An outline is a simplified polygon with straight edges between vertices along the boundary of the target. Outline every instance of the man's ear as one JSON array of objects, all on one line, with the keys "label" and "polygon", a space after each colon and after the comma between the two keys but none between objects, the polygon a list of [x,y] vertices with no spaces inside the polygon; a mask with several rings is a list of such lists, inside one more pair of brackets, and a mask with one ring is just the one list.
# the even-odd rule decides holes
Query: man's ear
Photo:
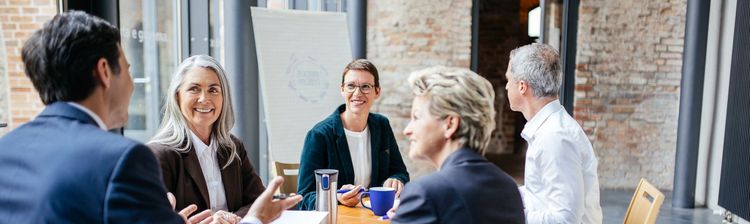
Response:
[{"label": "man's ear", "polygon": [[445,128],[444,137],[450,139],[453,137],[458,130],[460,124],[460,120],[458,116],[454,115],[448,115],[445,119]]},{"label": "man's ear", "polygon": [[106,59],[102,57],[97,61],[93,74],[94,77],[97,82],[102,85],[102,87],[106,89],[110,87],[111,83],[112,71],[110,66],[107,60]]},{"label": "man's ear", "polygon": [[519,92],[521,95],[525,95],[529,90],[528,82],[527,84],[524,80],[519,80],[518,83],[517,87]]}]

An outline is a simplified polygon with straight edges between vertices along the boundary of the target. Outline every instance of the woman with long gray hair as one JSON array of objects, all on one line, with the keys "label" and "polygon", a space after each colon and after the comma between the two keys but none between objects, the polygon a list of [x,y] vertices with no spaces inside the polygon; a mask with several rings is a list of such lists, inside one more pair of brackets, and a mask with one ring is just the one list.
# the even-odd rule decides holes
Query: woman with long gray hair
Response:
[{"label": "woman with long gray hair", "polygon": [[230,223],[238,223],[265,188],[250,162],[243,145],[238,138],[229,133],[235,121],[228,82],[224,70],[214,58],[204,55],[196,55],[187,59],[180,64],[169,86],[164,107],[164,116],[159,129],[148,145],[160,161],[164,183],[168,191],[174,193],[177,208],[182,208],[194,203],[200,210],[211,209],[214,220],[223,220]]}]

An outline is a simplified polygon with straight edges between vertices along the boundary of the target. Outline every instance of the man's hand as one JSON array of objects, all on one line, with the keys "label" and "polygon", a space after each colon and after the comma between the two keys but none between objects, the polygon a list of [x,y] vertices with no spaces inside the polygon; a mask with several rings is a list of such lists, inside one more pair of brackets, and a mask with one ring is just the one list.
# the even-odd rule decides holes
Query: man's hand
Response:
[{"label": "man's hand", "polygon": [[396,193],[394,197],[399,198],[400,194],[402,191],[404,187],[404,185],[400,180],[393,178],[389,178],[384,182],[383,187],[390,187],[396,189]]},{"label": "man's hand", "polygon": [[266,189],[255,201],[252,205],[247,214],[246,217],[255,217],[263,223],[269,223],[278,218],[283,211],[292,207],[302,200],[302,196],[298,195],[295,195],[282,200],[277,199],[273,199],[273,194],[277,191],[284,181],[283,177],[278,176],[271,181]]},{"label": "man's hand", "polygon": [[[191,204],[177,213],[183,218],[184,223],[189,224],[205,224],[210,223],[213,219],[211,216],[210,210],[206,210],[189,218],[190,213],[191,214],[197,210],[197,205]],[[170,192],[168,192],[167,196],[170,203],[173,209],[175,209],[176,203],[176,199],[174,195]]]},{"label": "man's hand", "polygon": [[343,186],[342,185],[341,189],[350,189],[350,191],[341,194],[337,194],[337,200],[342,204],[347,206],[352,207],[356,206],[359,202],[359,198],[361,194],[360,190],[362,187],[358,185],[356,186],[348,184]]}]

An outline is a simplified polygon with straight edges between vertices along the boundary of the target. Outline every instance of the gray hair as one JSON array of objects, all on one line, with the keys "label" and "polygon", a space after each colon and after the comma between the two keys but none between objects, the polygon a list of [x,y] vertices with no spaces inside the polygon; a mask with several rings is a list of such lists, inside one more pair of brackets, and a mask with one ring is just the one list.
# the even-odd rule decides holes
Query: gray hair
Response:
[{"label": "gray hair", "polygon": [[531,88],[533,95],[538,98],[551,97],[558,97],[561,81],[561,67],[559,54],[554,48],[549,45],[536,43],[523,46],[513,50],[510,54],[510,61],[511,71],[515,79],[522,80],[528,83]]},{"label": "gray hair", "polygon": [[492,132],[496,127],[494,106],[495,94],[492,86],[489,81],[468,69],[452,67],[436,66],[411,73],[408,80],[414,94],[418,96],[425,96],[430,99],[429,114],[443,119],[450,115],[458,116],[460,120],[457,132],[452,136],[452,140],[458,140],[459,144],[471,148],[481,154],[487,149]]},{"label": "gray hair", "polygon": [[218,120],[212,125],[211,140],[219,144],[219,151],[223,148],[228,149],[230,157],[222,168],[226,168],[235,159],[239,160],[239,156],[236,151],[237,147],[231,137],[230,131],[233,127],[235,120],[229,86],[224,70],[218,62],[212,57],[205,55],[196,55],[186,59],[180,64],[173,77],[167,91],[164,108],[164,116],[157,134],[153,137],[149,143],[155,143],[173,147],[176,151],[184,153],[189,151],[192,147],[188,131],[189,129],[188,124],[181,112],[177,97],[178,91],[183,82],[185,75],[190,69],[198,67],[209,69],[213,71],[217,74],[222,90],[223,103]]}]

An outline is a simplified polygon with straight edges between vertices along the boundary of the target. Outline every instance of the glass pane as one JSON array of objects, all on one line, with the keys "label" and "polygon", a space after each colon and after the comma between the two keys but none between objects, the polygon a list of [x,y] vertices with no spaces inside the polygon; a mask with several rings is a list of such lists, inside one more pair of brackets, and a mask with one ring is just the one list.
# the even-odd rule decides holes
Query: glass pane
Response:
[{"label": "glass pane", "polygon": [[341,0],[323,0],[324,7],[324,11],[328,11],[335,12],[343,11],[341,8]]},{"label": "glass pane", "polygon": [[146,115],[145,88],[145,84],[141,83],[135,83],[134,88],[133,95],[129,107],[129,116],[128,121],[126,125],[126,129],[141,130],[146,130]]},{"label": "glass pane", "polygon": [[545,15],[541,18],[544,18],[543,24],[544,40],[541,41],[548,44],[552,46],[559,51],[562,37],[562,29],[563,9],[562,0],[552,0],[546,1],[545,10]]},{"label": "glass pane", "polygon": [[209,48],[210,52],[208,53],[218,61],[222,61],[223,37],[223,23],[221,23],[221,16],[223,16],[223,0],[209,0],[209,31],[210,35]]},{"label": "glass pane", "polygon": [[537,7],[533,9],[528,13],[528,27],[527,32],[529,37],[538,37],[540,36],[541,26],[541,7]]},{"label": "glass pane", "polygon": [[132,1],[119,1],[120,18],[120,28],[123,50],[131,65],[130,70],[134,80],[135,88],[129,107],[129,120],[125,128],[125,135],[141,141],[149,140],[161,119],[159,110],[162,104],[163,95],[169,83],[170,77],[179,62],[179,37],[177,31],[177,0],[167,1],[152,1],[134,0]]}]

